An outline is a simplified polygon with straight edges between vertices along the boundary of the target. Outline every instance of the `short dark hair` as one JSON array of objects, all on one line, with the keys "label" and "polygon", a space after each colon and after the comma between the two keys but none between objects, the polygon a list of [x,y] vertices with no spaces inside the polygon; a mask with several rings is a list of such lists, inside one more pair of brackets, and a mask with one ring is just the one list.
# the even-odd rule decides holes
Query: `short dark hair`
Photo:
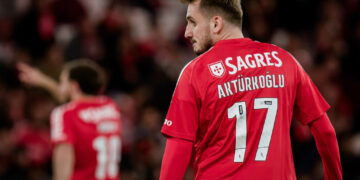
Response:
[{"label": "short dark hair", "polygon": [[[242,25],[243,17],[243,13],[241,5],[241,0],[200,0],[200,8],[202,8],[205,12],[210,14],[213,15],[217,13],[220,13],[224,18],[225,19],[231,23],[236,25],[239,27],[243,26]],[[184,3],[188,4],[196,1],[198,0],[180,0]]]},{"label": "short dark hair", "polygon": [[65,65],[64,69],[68,74],[69,80],[71,80],[76,81],[79,85],[82,92],[89,95],[96,95],[100,93],[105,88],[106,84],[106,78],[105,73],[101,67],[99,65],[92,61],[87,59],[81,59],[77,60],[74,60],[70,62]]}]

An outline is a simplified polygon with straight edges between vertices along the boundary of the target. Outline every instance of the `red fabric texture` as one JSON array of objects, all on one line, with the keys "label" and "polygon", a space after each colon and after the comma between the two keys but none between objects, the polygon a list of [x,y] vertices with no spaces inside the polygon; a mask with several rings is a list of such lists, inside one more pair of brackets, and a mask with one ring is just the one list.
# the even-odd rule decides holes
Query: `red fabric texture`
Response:
[{"label": "red fabric texture", "polygon": [[167,140],[165,152],[163,158],[160,176],[160,180],[182,180],[189,163],[191,159],[193,144],[191,141],[189,141],[177,138],[168,138]]}]

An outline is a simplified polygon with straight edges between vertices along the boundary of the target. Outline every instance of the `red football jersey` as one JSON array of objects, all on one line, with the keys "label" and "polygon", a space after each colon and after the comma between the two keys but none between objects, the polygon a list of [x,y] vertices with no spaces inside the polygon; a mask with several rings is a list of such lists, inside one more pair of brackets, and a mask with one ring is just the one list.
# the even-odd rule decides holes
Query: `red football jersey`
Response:
[{"label": "red football jersey", "polygon": [[162,133],[169,136],[193,141],[195,150],[194,171],[196,180],[221,179],[248,179],[287,180],[296,179],[290,140],[290,126],[293,115],[300,120],[303,124],[307,124],[324,114],[328,110],[329,106],[301,66],[288,52],[274,45],[258,42],[245,38],[219,41],[208,51],[187,64],[181,73],[162,129]]},{"label": "red football jersey", "polygon": [[87,101],[75,101],[59,107],[52,112],[51,119],[51,136],[52,140],[55,144],[64,143],[69,143],[74,147],[75,159],[74,172],[73,170],[72,180],[112,180],[119,179],[119,166],[121,142],[121,124],[120,113],[116,104],[109,98],[101,96]]}]

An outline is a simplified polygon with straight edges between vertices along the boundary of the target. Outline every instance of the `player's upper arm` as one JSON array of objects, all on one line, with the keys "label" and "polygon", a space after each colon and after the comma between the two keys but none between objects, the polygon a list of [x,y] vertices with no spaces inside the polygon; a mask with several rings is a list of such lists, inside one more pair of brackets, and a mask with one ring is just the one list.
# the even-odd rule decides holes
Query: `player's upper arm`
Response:
[{"label": "player's upper arm", "polygon": [[330,107],[321,94],[313,82],[305,71],[299,63],[294,59],[296,68],[296,79],[297,83],[296,90],[295,104],[294,113],[295,118],[304,124],[307,124],[324,114]]},{"label": "player's upper arm", "polygon": [[74,150],[72,145],[68,143],[59,143],[54,147],[53,154],[53,164],[54,180],[68,180],[70,179],[73,172],[74,162],[75,161],[74,154]]},{"label": "player's upper arm", "polygon": [[162,129],[162,133],[167,136],[174,137],[191,141],[195,140],[198,127],[198,120],[200,108],[200,99],[193,81],[193,70],[194,66],[191,62],[190,65],[185,66],[184,69],[180,75],[170,105],[164,124]]}]

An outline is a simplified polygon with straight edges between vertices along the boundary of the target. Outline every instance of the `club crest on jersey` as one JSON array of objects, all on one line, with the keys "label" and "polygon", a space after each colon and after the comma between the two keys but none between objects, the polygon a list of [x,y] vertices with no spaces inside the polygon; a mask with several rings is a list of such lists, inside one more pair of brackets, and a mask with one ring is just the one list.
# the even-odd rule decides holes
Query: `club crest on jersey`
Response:
[{"label": "club crest on jersey", "polygon": [[225,73],[225,67],[222,62],[223,61],[219,61],[208,65],[209,67],[209,69],[212,75],[218,78],[222,77]]}]

